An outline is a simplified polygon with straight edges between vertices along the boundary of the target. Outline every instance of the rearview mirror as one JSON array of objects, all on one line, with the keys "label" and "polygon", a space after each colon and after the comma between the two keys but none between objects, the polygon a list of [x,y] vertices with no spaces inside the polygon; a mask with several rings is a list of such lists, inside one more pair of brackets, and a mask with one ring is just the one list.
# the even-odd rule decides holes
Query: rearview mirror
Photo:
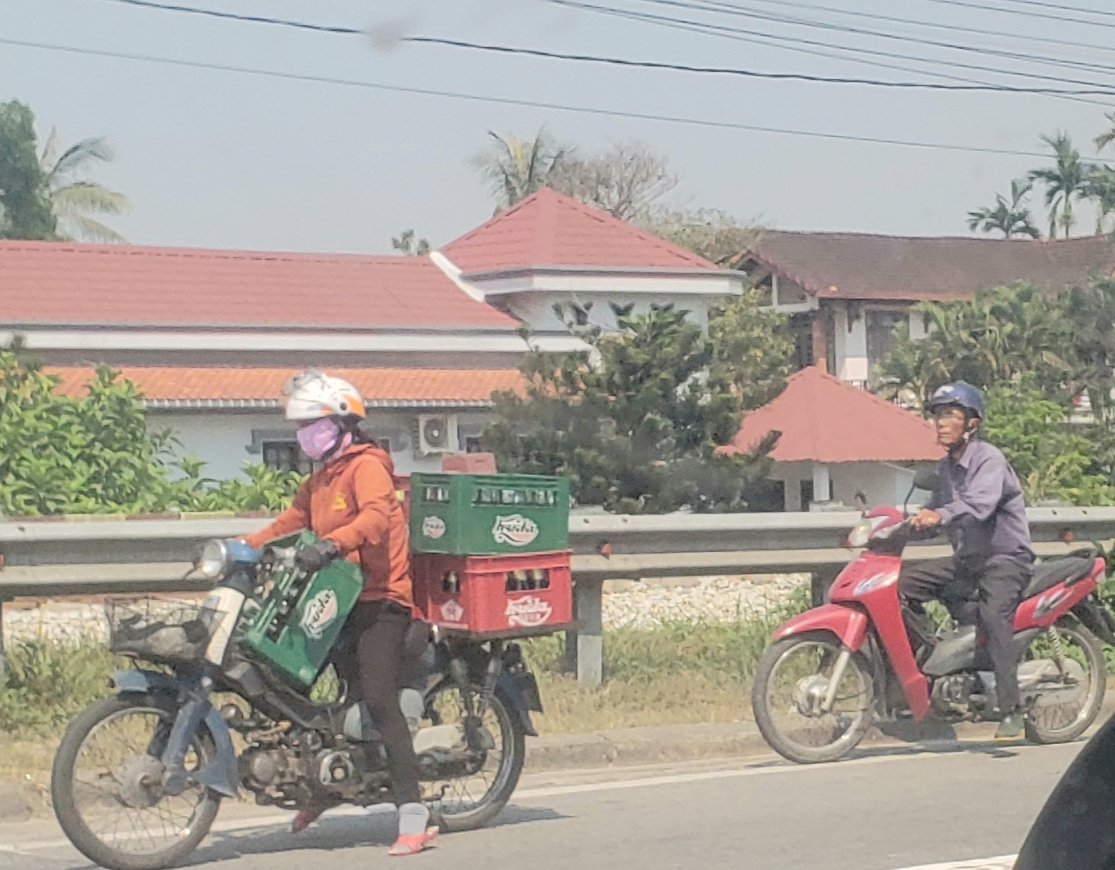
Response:
[{"label": "rearview mirror", "polygon": [[934,469],[924,469],[917,472],[914,478],[913,483],[914,488],[931,492],[935,492],[940,487],[941,481],[940,474]]}]

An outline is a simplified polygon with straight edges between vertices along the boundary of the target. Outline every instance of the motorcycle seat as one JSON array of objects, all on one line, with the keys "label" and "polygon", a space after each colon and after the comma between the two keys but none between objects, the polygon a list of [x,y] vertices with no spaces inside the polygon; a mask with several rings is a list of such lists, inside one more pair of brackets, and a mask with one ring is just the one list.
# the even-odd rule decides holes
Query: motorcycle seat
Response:
[{"label": "motorcycle seat", "polygon": [[1070,585],[1088,576],[1092,570],[1094,558],[1081,555],[1071,555],[1043,562],[1035,566],[1033,578],[1024,593],[1024,598],[1033,597],[1063,582]]}]

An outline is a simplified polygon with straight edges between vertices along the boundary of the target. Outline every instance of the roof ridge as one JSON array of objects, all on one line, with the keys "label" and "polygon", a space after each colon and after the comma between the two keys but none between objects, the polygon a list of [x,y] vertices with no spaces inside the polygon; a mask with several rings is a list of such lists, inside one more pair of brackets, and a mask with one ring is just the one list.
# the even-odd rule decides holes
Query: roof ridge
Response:
[{"label": "roof ridge", "polygon": [[1008,242],[1017,246],[1026,245],[1031,247],[1090,243],[1105,241],[1112,242],[1105,234],[1094,234],[1063,239],[1033,238],[1014,238],[1010,239],[986,238],[957,235],[898,235],[892,234],[849,231],[803,230],[791,230],[767,228],[755,243],[756,247],[761,246],[764,235],[772,234],[792,235],[801,237],[873,239],[932,243],[949,242],[962,242],[986,245]]},{"label": "roof ridge", "polygon": [[0,240],[0,255],[5,251],[89,254],[108,256],[176,257],[194,259],[293,262],[326,262],[333,263],[347,261],[357,264],[374,262],[379,265],[405,265],[423,263],[432,264],[428,255],[378,254],[339,252],[272,251],[247,249],[232,249],[161,245],[84,243],[63,241],[16,240]]}]

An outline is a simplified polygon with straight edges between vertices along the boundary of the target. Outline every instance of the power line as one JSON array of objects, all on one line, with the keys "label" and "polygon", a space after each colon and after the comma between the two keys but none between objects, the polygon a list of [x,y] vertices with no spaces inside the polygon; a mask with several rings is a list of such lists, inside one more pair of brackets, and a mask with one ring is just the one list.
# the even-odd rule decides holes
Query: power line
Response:
[{"label": "power line", "polygon": [[[904,88],[924,88],[940,90],[982,90],[1017,93],[1031,93],[1058,96],[1100,96],[1115,95],[1115,85],[1109,86],[1096,82],[997,69],[983,66],[957,63],[952,65],[1003,75],[1095,87],[1103,90],[1027,89],[973,82],[967,87],[950,87],[929,84],[879,82],[875,80],[790,74],[763,73],[751,70],[730,71],[726,69],[689,67],[685,65],[638,61],[582,55],[563,55],[531,49],[468,43],[431,37],[401,37],[399,41],[443,45],[484,51],[525,55],[657,69],[671,69],[676,71],[739,75],[747,77],[868,85]],[[150,0],[104,0],[131,6],[198,15],[215,18],[345,35],[366,35],[366,31],[348,27],[317,24],[295,20],[235,13]],[[807,40],[794,40],[849,52],[907,59],[904,55],[866,50]],[[549,0],[559,5],[639,16],[643,15],[612,8]],[[667,22],[715,27],[706,23],[661,17]],[[760,34],[771,39],[789,39],[775,34]],[[941,63],[915,57],[913,60],[928,63]]]},{"label": "power line", "polygon": [[924,38],[828,22],[812,20],[762,11],[751,7],[725,2],[695,2],[683,0],[636,0],[648,4],[750,18],[801,27],[831,31],[881,39],[996,57],[1040,65],[1110,73],[1113,68],[1109,65],[1029,54],[999,49]]},{"label": "power line", "polygon": [[[923,0],[927,2],[959,7],[977,9],[985,12],[992,11],[1024,17],[1081,24],[1092,26],[1110,28],[1115,27],[1115,23],[1100,22],[1060,15],[990,5],[980,2],[972,2],[972,0]],[[1001,0],[1001,2],[1010,2],[1010,0]],[[1057,8],[1069,8],[1067,7],[1053,7]],[[1098,14],[1094,12],[1090,14]]]},{"label": "power line", "polygon": [[[1111,95],[1113,86],[1093,81],[1006,70],[958,61],[943,61],[912,58],[905,54],[870,49],[836,46],[842,51],[907,60],[911,60],[1001,75],[1065,84],[1072,84],[1101,89],[1089,91],[1076,91],[1077,95]],[[712,29],[749,34],[761,32],[750,29],[746,30],[669,16],[635,12],[615,7],[573,0],[544,0],[555,5],[667,24],[676,23],[695,25]],[[808,45],[834,48],[831,43],[797,37],[780,36],[764,33],[769,37]]]},{"label": "power line", "polygon": [[306,83],[333,85],[380,91],[458,99],[469,101],[649,121],[683,124],[702,127],[880,145],[885,145],[954,152],[1048,159],[1048,154],[1011,149],[932,142],[747,124],[727,121],[570,105],[550,102],[412,87],[231,65],[45,43],[0,38],[0,44],[25,48],[112,59],[145,62],[185,68],[244,74]]},{"label": "power line", "polygon": [[793,8],[802,8],[852,17],[926,28],[1001,38],[1007,38],[1043,44],[1058,45],[1078,49],[1087,49],[1106,52],[1115,52],[1115,46],[1061,39],[1045,35],[1041,36],[1033,36],[1014,32],[1006,33],[996,30],[916,19],[845,9],[838,7],[808,3],[800,3],[793,0],[758,0],[766,5]]},{"label": "power line", "polygon": [[1115,12],[1099,10],[1047,2],[1040,2],[1040,0],[1000,0],[1000,2],[1005,2],[1011,4],[1053,9],[1057,10],[1078,12],[1098,16],[1115,17]]}]

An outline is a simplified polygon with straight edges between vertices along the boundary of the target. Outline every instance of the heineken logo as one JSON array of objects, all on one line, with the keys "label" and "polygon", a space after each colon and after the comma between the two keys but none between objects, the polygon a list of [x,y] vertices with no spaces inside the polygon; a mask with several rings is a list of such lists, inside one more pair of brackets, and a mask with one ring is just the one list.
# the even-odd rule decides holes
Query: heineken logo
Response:
[{"label": "heineken logo", "polygon": [[516,547],[523,547],[528,545],[536,539],[539,533],[539,526],[532,520],[519,514],[508,516],[498,516],[492,531],[493,537],[497,543]]},{"label": "heineken logo", "polygon": [[443,537],[447,530],[446,523],[440,518],[436,516],[428,516],[424,518],[422,525],[422,532],[425,537],[433,540],[437,540]]},{"label": "heineken logo", "polygon": [[545,624],[551,617],[553,610],[551,605],[546,601],[535,596],[528,595],[517,599],[509,599],[506,606],[505,615],[509,626],[534,627]]},{"label": "heineken logo", "polygon": [[300,625],[307,636],[314,640],[320,639],[327,628],[337,619],[339,612],[339,603],[335,592],[329,588],[317,593],[304,605]]}]

